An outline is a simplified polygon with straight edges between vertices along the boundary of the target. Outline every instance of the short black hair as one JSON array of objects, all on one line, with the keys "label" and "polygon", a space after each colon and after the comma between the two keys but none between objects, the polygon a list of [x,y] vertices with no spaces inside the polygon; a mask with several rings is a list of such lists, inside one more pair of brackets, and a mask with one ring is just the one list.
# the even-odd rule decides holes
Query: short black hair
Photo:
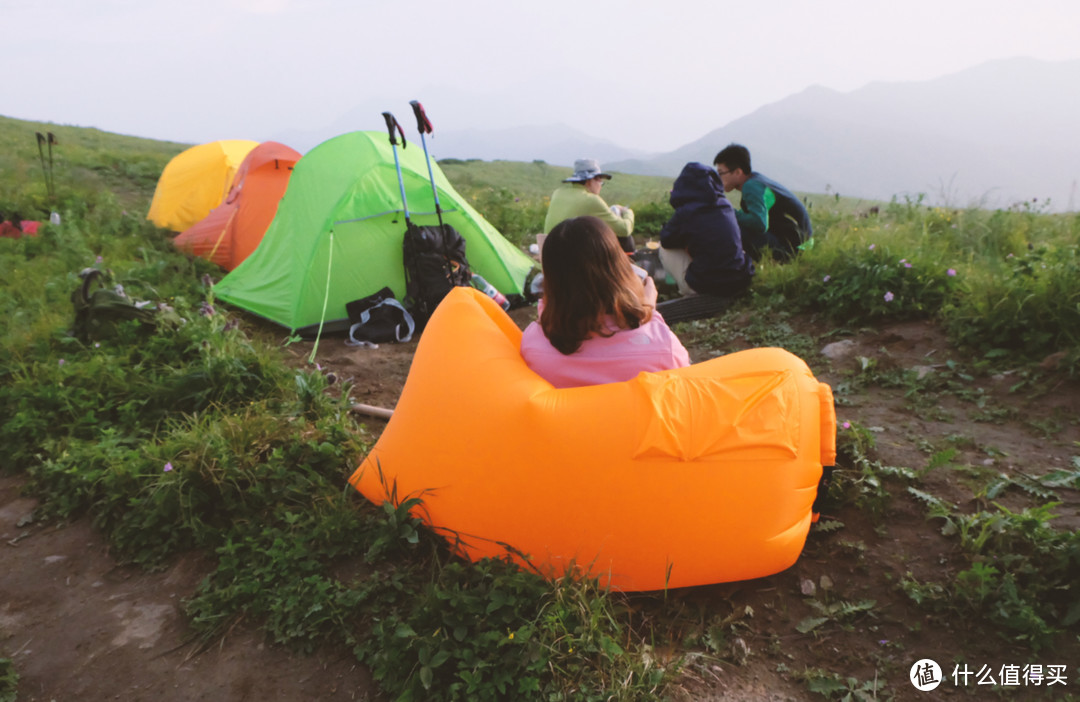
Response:
[{"label": "short black hair", "polygon": [[750,152],[746,147],[736,143],[732,143],[719,151],[713,161],[714,166],[718,164],[724,164],[729,170],[741,169],[744,173],[748,175],[752,172]]}]

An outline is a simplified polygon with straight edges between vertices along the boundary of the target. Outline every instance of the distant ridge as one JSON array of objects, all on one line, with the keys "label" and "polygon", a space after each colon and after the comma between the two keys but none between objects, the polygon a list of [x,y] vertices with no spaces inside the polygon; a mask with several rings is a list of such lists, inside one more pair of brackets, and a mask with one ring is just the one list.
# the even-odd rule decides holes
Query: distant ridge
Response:
[{"label": "distant ridge", "polygon": [[1054,211],[1080,207],[1076,183],[1080,176],[1080,89],[1080,61],[1048,62],[1025,57],[995,61],[933,80],[901,83],[877,82],[845,94],[817,85],[746,115],[668,154],[605,164],[612,170],[674,177],[687,161],[710,162],[716,151],[733,141],[747,145],[753,154],[754,167],[794,189],[878,199],[923,193],[933,202],[958,206],[972,205],[1005,206],[1021,201],[1051,199]]}]

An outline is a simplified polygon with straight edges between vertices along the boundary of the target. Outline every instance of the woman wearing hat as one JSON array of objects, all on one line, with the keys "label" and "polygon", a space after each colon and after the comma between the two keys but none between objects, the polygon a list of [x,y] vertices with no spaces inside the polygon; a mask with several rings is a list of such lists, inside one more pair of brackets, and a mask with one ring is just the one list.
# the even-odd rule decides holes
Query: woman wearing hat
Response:
[{"label": "woman wearing hat", "polygon": [[552,194],[544,226],[544,234],[550,233],[555,226],[567,219],[583,216],[594,216],[606,223],[615,233],[623,250],[632,253],[635,249],[632,233],[634,225],[634,214],[632,210],[620,205],[609,206],[599,194],[604,183],[612,178],[610,174],[602,172],[599,163],[593,159],[578,159],[574,165],[574,174],[564,180],[562,185]]}]

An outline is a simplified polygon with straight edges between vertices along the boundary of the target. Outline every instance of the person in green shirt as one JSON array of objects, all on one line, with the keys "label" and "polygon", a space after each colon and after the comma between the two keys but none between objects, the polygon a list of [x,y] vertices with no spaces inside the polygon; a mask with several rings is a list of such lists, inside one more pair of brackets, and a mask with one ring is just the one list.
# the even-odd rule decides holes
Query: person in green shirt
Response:
[{"label": "person in green shirt", "polygon": [[740,209],[736,213],[745,252],[758,261],[768,248],[775,258],[782,262],[790,260],[797,252],[800,245],[812,237],[812,228],[809,215],[800,199],[782,185],[752,170],[749,150],[744,146],[733,143],[721,150],[714,159],[714,165],[721,179],[725,192],[738,189],[741,193]]},{"label": "person in green shirt", "polygon": [[574,174],[564,180],[562,185],[552,194],[544,226],[545,235],[564,220],[582,216],[595,216],[607,224],[615,233],[623,250],[632,253],[635,249],[633,236],[634,214],[631,209],[620,205],[609,206],[599,194],[606,181],[611,179],[611,175],[602,171],[598,162],[593,159],[578,159],[574,165]]}]

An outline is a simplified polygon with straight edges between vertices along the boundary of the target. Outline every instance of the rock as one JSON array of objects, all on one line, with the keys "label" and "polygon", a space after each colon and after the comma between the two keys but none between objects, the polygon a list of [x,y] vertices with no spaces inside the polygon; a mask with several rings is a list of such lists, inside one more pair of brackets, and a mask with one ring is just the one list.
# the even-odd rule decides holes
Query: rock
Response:
[{"label": "rock", "polygon": [[840,361],[845,360],[853,354],[855,347],[855,342],[849,339],[828,344],[821,351],[822,355],[834,361]]},{"label": "rock", "polygon": [[740,637],[736,637],[731,644],[731,654],[735,663],[739,665],[743,665],[749,656],[751,651],[746,642]]}]

